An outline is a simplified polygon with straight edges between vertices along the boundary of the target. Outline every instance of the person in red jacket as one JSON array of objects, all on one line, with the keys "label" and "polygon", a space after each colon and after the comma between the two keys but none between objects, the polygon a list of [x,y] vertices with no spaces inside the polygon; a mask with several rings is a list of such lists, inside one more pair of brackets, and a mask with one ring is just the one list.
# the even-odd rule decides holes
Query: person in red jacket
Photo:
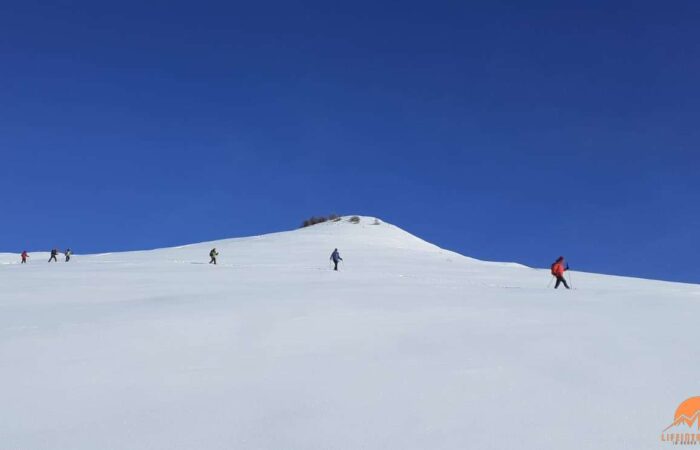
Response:
[{"label": "person in red jacket", "polygon": [[557,289],[562,282],[566,288],[566,289],[570,289],[564,277],[565,271],[569,270],[568,263],[565,267],[564,261],[564,257],[560,256],[551,266],[551,274],[556,277],[556,283],[554,288]]},{"label": "person in red jacket", "polygon": [[21,263],[24,264],[27,262],[27,259],[29,256],[26,250],[22,252],[21,257]]}]

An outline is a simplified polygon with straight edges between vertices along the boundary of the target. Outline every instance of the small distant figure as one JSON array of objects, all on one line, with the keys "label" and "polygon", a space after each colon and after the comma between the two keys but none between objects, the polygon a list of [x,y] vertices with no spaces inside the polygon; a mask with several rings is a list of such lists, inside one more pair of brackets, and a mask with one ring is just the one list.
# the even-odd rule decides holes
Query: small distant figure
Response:
[{"label": "small distant figure", "polygon": [[64,251],[65,256],[65,262],[69,262],[72,254],[72,252],[70,248],[69,248]]},{"label": "small distant figure", "polygon": [[339,261],[343,261],[342,257],[341,257],[337,248],[331,253],[330,260],[333,261],[334,265],[334,270],[337,271],[338,269],[338,265]]},{"label": "small distant figure", "polygon": [[57,262],[57,260],[58,250],[55,248],[51,250],[50,258],[48,262],[50,263],[52,261]]},{"label": "small distant figure", "polygon": [[217,248],[213,248],[210,252],[209,255],[211,259],[209,263],[209,264],[213,264],[216,265],[217,263],[217,257],[219,254],[216,249]]},{"label": "small distant figure", "polygon": [[560,256],[551,266],[551,274],[556,278],[555,289],[557,289],[562,282],[566,289],[570,289],[564,277],[565,271],[569,270],[569,266],[564,264],[564,257]]},{"label": "small distant figure", "polygon": [[21,257],[21,264],[26,264],[29,257],[29,256],[26,250],[22,252]]}]

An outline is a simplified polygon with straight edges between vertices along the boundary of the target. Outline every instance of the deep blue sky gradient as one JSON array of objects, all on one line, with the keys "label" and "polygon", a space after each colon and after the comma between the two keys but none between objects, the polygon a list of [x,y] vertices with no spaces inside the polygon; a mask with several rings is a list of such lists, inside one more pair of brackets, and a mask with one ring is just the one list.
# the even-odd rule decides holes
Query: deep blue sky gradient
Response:
[{"label": "deep blue sky gradient", "polygon": [[698,266],[700,123],[700,3],[683,0],[674,2],[390,2],[266,1],[248,2],[0,2],[0,196],[3,214],[0,252],[70,247],[79,253],[151,248],[294,228],[307,216],[330,213],[376,215],[436,244],[481,259],[520,262],[542,268],[562,253],[575,269],[700,283]]}]

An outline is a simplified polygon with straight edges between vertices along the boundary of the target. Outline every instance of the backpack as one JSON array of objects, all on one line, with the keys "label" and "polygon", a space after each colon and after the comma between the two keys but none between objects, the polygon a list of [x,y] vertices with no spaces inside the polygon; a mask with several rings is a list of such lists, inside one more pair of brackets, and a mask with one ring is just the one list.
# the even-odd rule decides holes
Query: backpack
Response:
[{"label": "backpack", "polygon": [[550,268],[551,273],[553,276],[557,276],[556,269],[557,265],[561,264],[558,262],[554,262],[551,266],[551,270]]}]

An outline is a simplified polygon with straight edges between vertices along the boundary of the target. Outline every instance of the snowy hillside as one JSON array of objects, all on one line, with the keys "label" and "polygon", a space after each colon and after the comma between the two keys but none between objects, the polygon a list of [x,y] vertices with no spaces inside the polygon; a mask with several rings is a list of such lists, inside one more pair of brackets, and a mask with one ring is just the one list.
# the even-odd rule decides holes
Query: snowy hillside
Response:
[{"label": "snowy hillside", "polygon": [[[573,272],[574,291],[546,289],[550,272],[508,263],[483,262],[443,250],[387,223],[363,216],[360,223],[330,222],[294,231],[149,251],[75,256],[70,263],[47,264],[48,254],[32,252],[29,265],[19,265],[17,255],[0,254],[0,449],[612,449],[663,449],[658,435],[673,421],[674,408],[685,398],[700,394],[700,361],[692,351],[700,309],[700,286]],[[344,259],[337,273],[330,269],[328,257],[336,246]],[[207,264],[212,246],[220,252],[218,267]]]}]

